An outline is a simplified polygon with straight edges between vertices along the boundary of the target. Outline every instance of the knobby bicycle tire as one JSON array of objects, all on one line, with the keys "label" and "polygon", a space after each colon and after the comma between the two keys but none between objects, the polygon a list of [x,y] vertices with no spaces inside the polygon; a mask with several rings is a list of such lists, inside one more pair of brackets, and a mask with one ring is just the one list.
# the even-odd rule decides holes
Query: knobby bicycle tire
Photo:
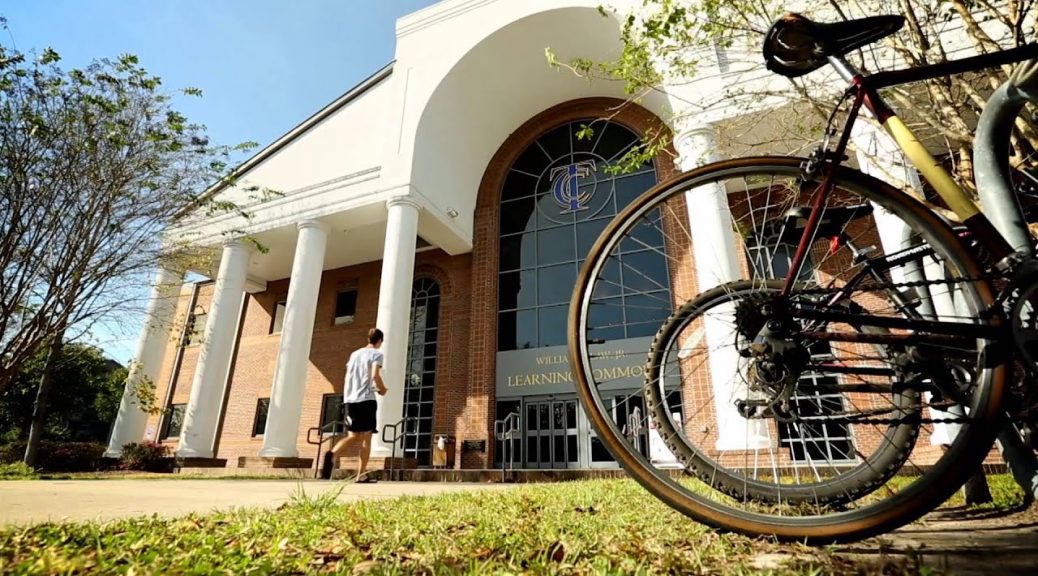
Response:
[{"label": "knobby bicycle tire", "polygon": [[[893,394],[898,410],[895,423],[888,427],[876,453],[834,478],[776,489],[774,485],[739,476],[719,469],[693,447],[678,445],[685,439],[673,430],[673,424],[667,417],[667,407],[659,386],[664,359],[673,349],[670,344],[685,327],[697,319],[699,312],[743,294],[759,294],[762,290],[777,293],[781,290],[784,280],[769,280],[764,282],[746,281],[731,282],[706,291],[683,305],[658,332],[650,349],[650,358],[646,365],[646,397],[672,452],[688,453],[688,464],[692,472],[702,480],[715,483],[715,488],[734,498],[749,497],[763,502],[793,504],[806,503],[821,503],[838,506],[855,500],[872,492],[892,477],[905,463],[919,435],[921,412],[918,390],[908,388]],[[886,333],[881,329],[870,330],[864,327],[867,332]]]},{"label": "knobby bicycle tire", "polygon": [[[804,159],[784,157],[752,157],[719,162],[696,169],[661,183],[636,199],[609,224],[592,247],[578,277],[571,302],[568,328],[570,361],[581,402],[598,435],[616,459],[633,478],[668,505],[694,519],[714,527],[752,535],[772,535],[781,539],[823,542],[853,540],[884,532],[916,519],[942,503],[961,486],[990,449],[999,424],[1007,371],[1004,360],[992,348],[993,341],[978,341],[979,362],[969,410],[970,422],[933,466],[900,493],[856,509],[797,518],[737,509],[688,490],[667,474],[660,471],[624,440],[592,382],[586,327],[591,296],[589,286],[599,273],[603,262],[626,229],[655,205],[656,200],[736,174],[770,170],[787,175],[799,171]],[[886,183],[849,168],[840,167],[836,184],[856,193],[910,223],[930,245],[940,248],[963,277],[982,278],[982,268],[945,223],[916,201]],[[981,309],[989,308],[994,298],[988,283],[978,279],[966,287]],[[981,321],[994,325],[1002,321],[996,314]]]}]

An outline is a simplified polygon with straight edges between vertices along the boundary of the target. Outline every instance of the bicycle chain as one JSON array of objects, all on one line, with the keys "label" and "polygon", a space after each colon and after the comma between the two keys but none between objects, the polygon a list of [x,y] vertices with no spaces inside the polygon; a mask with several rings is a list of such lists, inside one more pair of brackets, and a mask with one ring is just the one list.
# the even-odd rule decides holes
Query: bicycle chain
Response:
[{"label": "bicycle chain", "polygon": [[[960,284],[979,281],[989,281],[995,279],[1008,279],[1008,273],[999,273],[982,276],[965,277],[937,280],[923,280],[897,283],[893,282],[885,283],[873,282],[863,287],[856,288],[851,292],[867,292],[885,289],[912,288],[940,284]],[[809,295],[816,294],[830,295],[841,290],[840,288],[830,287],[820,287],[818,288],[797,288],[793,293],[798,295],[805,294]]]},{"label": "bicycle chain", "polygon": [[[913,288],[938,284],[961,284],[969,282],[1008,278],[1008,273],[988,274],[984,276],[962,277],[938,280],[923,280],[897,283],[893,282],[887,283],[874,282],[864,287],[856,288],[851,292],[870,292],[888,289]],[[905,422],[906,418],[856,418],[852,416],[834,416],[816,419],[826,423],[869,424],[899,424]],[[812,288],[796,289],[794,295],[830,295],[840,291],[840,288],[829,287],[825,288]],[[925,418],[914,421],[920,424],[961,423],[970,422],[969,418],[963,417],[955,418]],[[993,313],[990,307],[981,313],[979,317],[984,318]],[[808,423],[816,418],[809,418],[800,420]]]},{"label": "bicycle chain", "polygon": [[[856,418],[849,416],[835,416],[833,417],[816,417],[800,418],[799,421],[809,423],[815,421],[826,423],[867,424],[899,424],[907,422],[908,418]],[[971,421],[968,417],[959,417],[957,418],[921,418],[917,420],[912,419],[912,423],[925,424],[952,423],[963,423]]]}]

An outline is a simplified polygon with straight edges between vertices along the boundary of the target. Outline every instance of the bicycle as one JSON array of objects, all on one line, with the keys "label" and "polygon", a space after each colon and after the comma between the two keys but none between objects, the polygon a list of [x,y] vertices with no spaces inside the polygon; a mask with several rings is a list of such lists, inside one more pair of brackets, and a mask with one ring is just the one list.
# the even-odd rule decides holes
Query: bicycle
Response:
[{"label": "bicycle", "polygon": [[[667,504],[699,522],[740,533],[819,542],[854,540],[887,531],[917,519],[946,501],[988,457],[996,437],[1015,455],[1010,468],[1030,492],[1038,491],[1038,470],[1025,433],[1038,423],[1038,387],[1034,386],[1038,353],[1038,267],[1032,238],[1008,173],[1008,143],[1013,120],[1038,93],[1038,44],[916,68],[861,74],[844,55],[896,32],[905,23],[902,16],[879,16],[825,25],[791,13],[774,24],[765,39],[764,56],[770,70],[793,78],[830,64],[850,86],[829,118],[823,142],[810,158],[754,157],[715,162],[661,183],[635,200],[607,226],[584,261],[569,309],[569,357],[579,395],[600,439],[631,476]],[[1022,61],[1008,83],[993,94],[977,128],[976,161],[983,214],[878,94],[881,88]],[[917,199],[843,163],[855,121],[863,107],[874,115],[960,221],[955,227]],[[652,414],[651,424],[678,462],[679,473],[650,461],[643,447],[627,440],[614,416],[643,401]],[[629,375],[609,376],[619,357],[647,353],[642,387],[629,391]],[[653,336],[614,344],[625,334],[645,334],[644,326],[660,326]],[[839,111],[846,109],[842,132],[835,129]]]}]

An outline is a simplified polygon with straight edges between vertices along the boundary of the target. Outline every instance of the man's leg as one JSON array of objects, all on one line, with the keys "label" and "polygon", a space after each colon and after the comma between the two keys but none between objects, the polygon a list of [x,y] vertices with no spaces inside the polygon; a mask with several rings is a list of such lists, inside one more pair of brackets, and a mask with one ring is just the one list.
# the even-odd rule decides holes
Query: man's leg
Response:
[{"label": "man's leg", "polygon": [[338,468],[339,459],[349,448],[355,442],[360,439],[360,435],[350,431],[347,436],[339,440],[332,446],[331,450],[333,462],[332,469],[333,471]]},{"label": "man's leg", "polygon": [[358,433],[361,442],[360,453],[360,463],[358,477],[359,478],[363,476],[366,470],[369,458],[371,445],[370,441],[372,434],[371,432]]},{"label": "man's leg", "polygon": [[340,439],[334,444],[331,450],[338,458],[349,446],[359,438],[358,434],[350,431],[347,436]]}]

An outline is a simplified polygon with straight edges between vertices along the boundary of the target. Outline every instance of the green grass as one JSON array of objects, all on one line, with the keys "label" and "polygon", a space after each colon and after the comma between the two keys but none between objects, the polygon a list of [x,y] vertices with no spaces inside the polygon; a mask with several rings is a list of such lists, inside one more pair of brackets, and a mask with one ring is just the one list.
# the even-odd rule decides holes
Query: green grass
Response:
[{"label": "green grass", "polygon": [[[879,555],[871,560],[849,560],[826,549],[777,544],[714,531],[680,516],[628,480],[596,480],[515,487],[511,489],[339,504],[333,494],[309,496],[300,491],[288,504],[275,511],[244,511],[167,520],[151,518],[84,524],[43,524],[31,527],[0,529],[0,573],[29,574],[112,573],[259,574],[310,573],[383,574],[407,573],[486,574],[550,573],[555,574],[800,574],[932,574],[940,572],[920,565],[917,558]],[[780,567],[761,573],[753,563],[761,554],[782,553],[791,559]]]},{"label": "green grass", "polygon": [[16,480],[33,479],[38,476],[32,468],[21,462],[14,462],[16,463],[0,464],[0,480]]}]

